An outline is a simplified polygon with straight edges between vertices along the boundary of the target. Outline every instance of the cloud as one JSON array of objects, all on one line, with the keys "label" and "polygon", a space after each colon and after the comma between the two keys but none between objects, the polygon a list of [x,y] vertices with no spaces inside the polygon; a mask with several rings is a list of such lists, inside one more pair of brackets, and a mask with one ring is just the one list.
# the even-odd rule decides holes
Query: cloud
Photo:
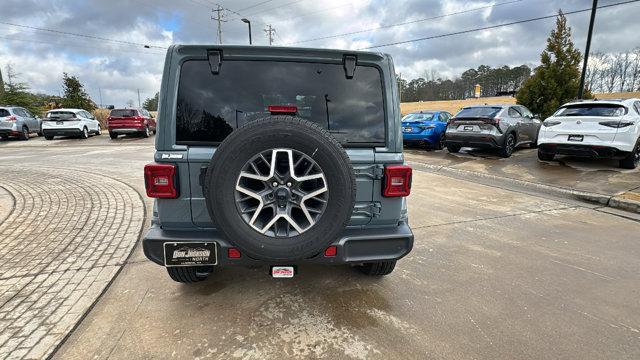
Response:
[{"label": "cloud", "polygon": [[[372,31],[300,43],[294,46],[353,49],[419,38],[553,14],[560,8],[566,11],[588,8],[592,2],[584,0],[525,0],[486,8],[509,0],[336,0],[324,1],[302,0],[273,0],[243,11],[242,15],[251,19],[254,45],[268,45],[263,30],[268,23],[276,29],[275,46],[410,21],[414,23]],[[137,88],[141,91],[142,100],[158,91],[164,58],[164,50],[49,32],[0,24],[0,67],[11,63],[20,75],[21,81],[29,83],[33,90],[54,94],[60,91],[62,71],[80,77],[95,101],[99,102],[99,88],[104,103],[122,106],[130,99],[137,103]],[[60,0],[3,0],[3,21],[112,39],[119,41],[165,47],[173,43],[217,43],[216,28],[211,18],[215,0],[112,0],[108,1]],[[554,26],[554,20],[550,19],[507,27],[375,49],[392,54],[397,69],[407,79],[433,72],[446,77],[456,76],[466,69],[484,64],[492,66],[528,64],[535,65],[549,33]],[[638,46],[636,34],[640,32],[637,16],[640,11],[640,3],[598,10],[592,49],[608,52],[624,51]],[[244,44],[248,43],[247,25],[240,21],[241,15],[226,11],[223,26],[223,43]],[[588,12],[568,16],[577,48],[583,49],[589,18]],[[231,10],[241,9],[263,2],[258,0],[221,1],[223,6]],[[461,11],[465,13],[424,21],[418,20]],[[601,5],[611,4],[618,0],[601,1]],[[467,11],[481,6],[483,10]]]}]

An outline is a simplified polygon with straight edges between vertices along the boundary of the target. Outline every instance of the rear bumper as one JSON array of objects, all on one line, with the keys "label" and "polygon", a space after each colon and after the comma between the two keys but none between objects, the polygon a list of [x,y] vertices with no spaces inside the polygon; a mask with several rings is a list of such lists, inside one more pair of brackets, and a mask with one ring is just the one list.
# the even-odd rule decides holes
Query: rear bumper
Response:
[{"label": "rear bumper", "polygon": [[16,136],[20,134],[20,133],[12,129],[8,129],[5,128],[1,129],[0,130],[0,136]]},{"label": "rear bumper", "polygon": [[446,144],[451,144],[463,147],[486,148],[498,148],[502,147],[504,140],[503,136],[497,136],[490,134],[464,134],[448,132],[447,131],[445,140]]},{"label": "rear bumper", "polygon": [[82,132],[82,130],[77,128],[55,128],[57,129],[50,128],[46,128],[42,130],[44,136],[79,136]]},{"label": "rear bumper", "polygon": [[111,133],[124,134],[130,134],[135,133],[144,132],[144,126],[140,127],[120,127],[110,128],[107,130]]},{"label": "rear bumper", "polygon": [[413,134],[403,133],[403,142],[406,143],[425,143],[434,144],[438,142],[439,138],[436,133],[424,134]]},{"label": "rear bumper", "polygon": [[[405,222],[395,227],[387,228],[355,229],[346,229],[339,240],[333,243],[337,248],[336,256],[326,258],[322,252],[309,258],[292,262],[287,262],[287,265],[304,264],[326,264],[330,265],[347,264],[357,264],[388,260],[397,260],[408,254],[412,250],[414,237],[412,231]],[[251,258],[243,254],[239,259],[231,259],[227,257],[227,249],[234,246],[227,241],[222,233],[216,230],[164,230],[154,223],[144,236],[143,243],[143,250],[146,257],[157,264],[164,266],[164,242],[214,241],[217,243],[218,255],[218,266],[282,265],[282,263],[272,263]]]},{"label": "rear bumper", "polygon": [[616,148],[607,146],[588,145],[566,144],[556,144],[547,143],[543,144],[539,144],[539,151],[549,154],[560,155],[565,155],[581,157],[596,158],[600,158],[621,159],[628,156],[629,152],[620,150]]}]

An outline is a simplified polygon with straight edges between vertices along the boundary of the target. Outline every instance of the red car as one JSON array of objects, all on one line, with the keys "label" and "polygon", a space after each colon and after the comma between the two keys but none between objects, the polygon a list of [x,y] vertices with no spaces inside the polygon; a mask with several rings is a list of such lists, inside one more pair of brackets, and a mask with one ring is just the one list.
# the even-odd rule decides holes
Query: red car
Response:
[{"label": "red car", "polygon": [[156,121],[152,115],[147,110],[143,109],[126,108],[126,109],[112,109],[107,120],[108,131],[111,139],[115,139],[122,134],[139,134],[146,138],[149,137],[151,132],[156,133]]}]

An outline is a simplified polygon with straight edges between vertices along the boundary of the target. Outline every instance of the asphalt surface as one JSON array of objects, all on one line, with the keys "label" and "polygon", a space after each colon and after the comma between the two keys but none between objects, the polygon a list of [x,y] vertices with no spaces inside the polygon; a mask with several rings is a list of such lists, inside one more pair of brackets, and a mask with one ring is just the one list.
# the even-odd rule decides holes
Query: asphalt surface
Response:
[{"label": "asphalt surface", "polygon": [[628,198],[640,201],[640,168],[633,170],[622,169],[618,167],[618,161],[606,159],[592,159],[564,156],[558,156],[554,161],[544,162],[537,159],[537,149],[521,148],[517,149],[510,158],[502,158],[494,151],[465,148],[459,153],[450,153],[446,150],[433,150],[413,147],[406,149],[406,156],[408,160],[443,166],[509,178],[593,193],[613,196],[625,194]]},{"label": "asphalt surface", "polygon": [[[547,359],[639,359],[640,355],[640,264],[639,222],[585,204],[525,193],[416,171],[409,203],[410,221],[416,236],[414,252],[399,262],[394,273],[384,278],[369,278],[347,267],[301,267],[299,277],[286,281],[270,279],[266,269],[219,269],[205,282],[191,286],[172,282],[163,268],[147,261],[138,245],[118,276],[53,357],[58,359],[209,358],[280,359],[284,358],[463,359],[507,359],[524,358]],[[153,158],[152,139],[128,139],[114,144],[105,136],[81,142],[74,139],[49,142],[34,138],[25,146],[17,142],[0,143],[0,164],[29,167],[48,166],[87,171],[117,179],[143,193],[142,166]]]}]

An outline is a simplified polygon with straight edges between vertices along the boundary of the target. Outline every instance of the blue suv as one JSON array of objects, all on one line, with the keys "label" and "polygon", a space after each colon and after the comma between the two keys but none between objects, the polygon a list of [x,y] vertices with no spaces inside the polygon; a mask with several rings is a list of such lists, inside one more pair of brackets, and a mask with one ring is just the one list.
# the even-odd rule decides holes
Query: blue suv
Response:
[{"label": "blue suv", "polygon": [[419,111],[405,115],[402,119],[403,142],[406,144],[413,144],[421,146],[426,146],[440,150],[445,146],[445,133],[448,120],[453,116],[445,111]]}]

